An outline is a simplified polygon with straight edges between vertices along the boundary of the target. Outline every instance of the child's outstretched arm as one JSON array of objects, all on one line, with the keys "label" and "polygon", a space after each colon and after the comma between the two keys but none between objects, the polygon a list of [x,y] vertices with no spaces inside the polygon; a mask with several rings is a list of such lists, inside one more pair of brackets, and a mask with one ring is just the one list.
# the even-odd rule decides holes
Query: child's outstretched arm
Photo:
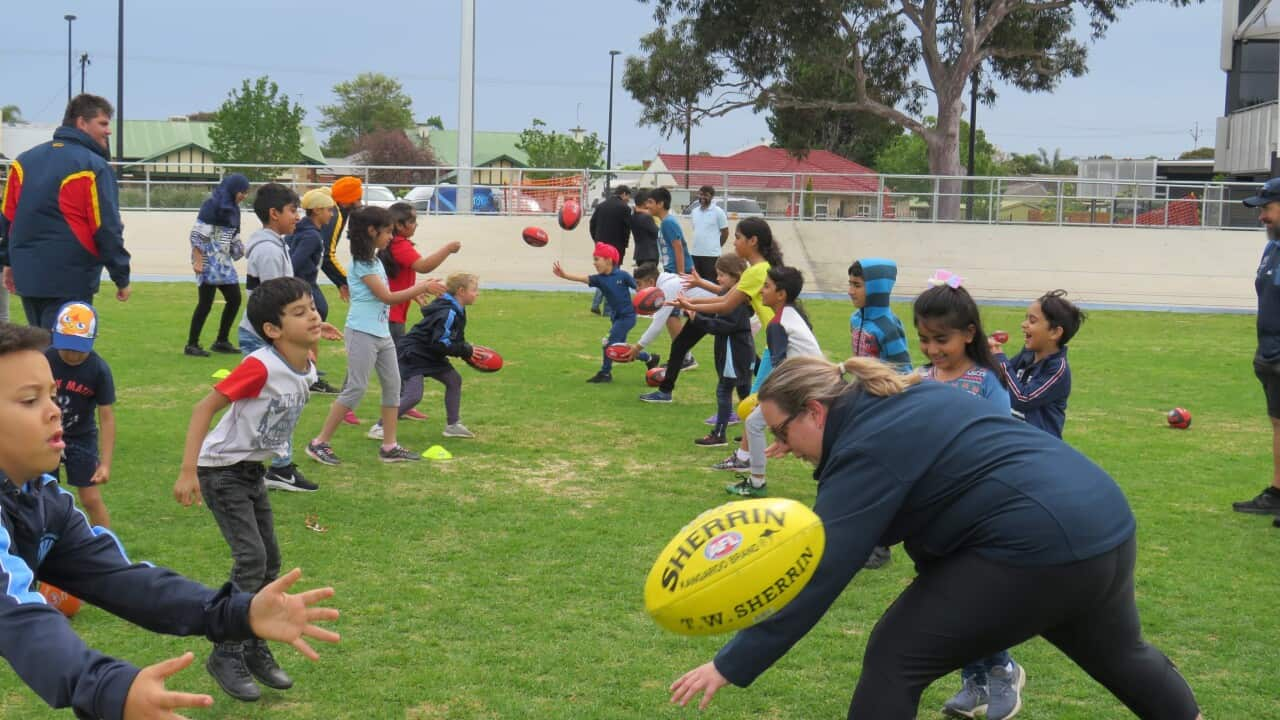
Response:
[{"label": "child's outstretched arm", "polygon": [[439,282],[433,279],[426,279],[418,282],[413,286],[404,290],[391,291],[379,275],[370,274],[360,277],[360,281],[364,283],[378,300],[388,305],[397,305],[411,300],[415,297],[426,292]]},{"label": "child's outstretched arm", "polygon": [[697,287],[703,289],[718,295],[721,291],[721,287],[717,284],[701,277],[696,268],[690,273],[679,273],[682,285],[686,289]]},{"label": "child's outstretched arm", "polygon": [[91,484],[106,484],[109,480],[114,451],[116,432],[116,426],[113,405],[98,405],[98,416],[100,432],[99,463],[91,478]]},{"label": "child's outstretched arm", "polygon": [[202,500],[196,470],[200,450],[213,418],[219,412],[229,406],[231,401],[225,396],[214,390],[196,404],[193,410],[187,433],[180,473],[173,490],[175,500],[187,508],[193,503],[202,504]]},{"label": "child's outstretched arm", "polygon": [[458,241],[452,241],[430,254],[420,257],[419,260],[413,263],[412,268],[415,272],[422,273],[426,273],[433,270],[443,263],[446,258],[451,254],[457,253],[461,248],[461,243]]},{"label": "child's outstretched arm", "polygon": [[553,261],[552,273],[558,277],[571,281],[585,284],[589,284],[589,276],[573,274],[564,271],[559,261]]}]

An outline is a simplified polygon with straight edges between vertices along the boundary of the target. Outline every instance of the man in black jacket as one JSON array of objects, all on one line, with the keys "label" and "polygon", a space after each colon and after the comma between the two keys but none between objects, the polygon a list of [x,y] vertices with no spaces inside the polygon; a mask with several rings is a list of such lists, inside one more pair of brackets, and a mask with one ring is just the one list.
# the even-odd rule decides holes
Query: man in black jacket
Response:
[{"label": "man in black jacket", "polygon": [[[630,239],[632,210],[630,205],[631,195],[630,187],[624,185],[620,185],[613,190],[613,196],[603,202],[595,208],[589,222],[590,235],[593,241],[610,245],[617,249],[619,256],[619,262],[617,267],[621,267]],[[601,314],[602,294],[598,289],[592,303],[591,311],[596,314]]]}]

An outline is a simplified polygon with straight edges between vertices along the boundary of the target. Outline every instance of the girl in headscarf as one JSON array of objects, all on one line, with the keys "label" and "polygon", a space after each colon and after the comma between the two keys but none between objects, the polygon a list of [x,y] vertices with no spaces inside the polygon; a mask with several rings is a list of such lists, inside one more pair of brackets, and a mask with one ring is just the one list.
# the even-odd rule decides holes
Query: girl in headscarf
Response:
[{"label": "girl in headscarf", "polygon": [[211,310],[216,291],[221,292],[225,302],[220,321],[217,338],[210,349],[215,352],[239,354],[240,350],[229,342],[229,333],[237,317],[241,301],[241,293],[234,261],[242,257],[244,250],[240,237],[240,204],[248,194],[250,180],[242,174],[232,174],[225,177],[202,205],[190,236],[192,251],[192,265],[198,285],[198,303],[193,314],[184,355],[206,357],[211,353],[201,348],[199,340],[204,324]]}]

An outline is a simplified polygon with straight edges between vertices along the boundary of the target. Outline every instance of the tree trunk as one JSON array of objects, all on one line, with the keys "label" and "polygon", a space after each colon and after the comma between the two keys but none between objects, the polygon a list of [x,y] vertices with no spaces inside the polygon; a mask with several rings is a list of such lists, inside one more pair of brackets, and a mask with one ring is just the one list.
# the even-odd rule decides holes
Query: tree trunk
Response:
[{"label": "tree trunk", "polygon": [[[937,127],[927,132],[924,137],[927,146],[929,166],[932,175],[959,176],[963,174],[959,153],[959,135],[962,106],[961,100],[957,99],[946,107],[940,107]],[[936,215],[938,220],[959,220],[963,183],[957,179],[943,179],[938,182],[938,193]]]}]

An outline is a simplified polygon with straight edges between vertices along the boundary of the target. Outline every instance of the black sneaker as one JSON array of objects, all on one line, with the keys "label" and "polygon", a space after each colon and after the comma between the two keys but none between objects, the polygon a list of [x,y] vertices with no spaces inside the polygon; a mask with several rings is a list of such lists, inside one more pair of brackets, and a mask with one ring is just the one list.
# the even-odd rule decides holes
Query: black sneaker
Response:
[{"label": "black sneaker", "polygon": [[864,569],[874,570],[883,568],[891,562],[892,558],[891,550],[889,547],[875,546],[870,555],[864,564]]},{"label": "black sneaker", "polygon": [[210,353],[202,348],[198,345],[194,345],[188,344],[184,349],[184,354],[188,356],[201,357],[209,357]]},{"label": "black sneaker", "polygon": [[206,669],[217,683],[227,694],[240,701],[249,702],[257,701],[261,695],[261,691],[255,683],[246,665],[242,643],[219,643],[206,661]]},{"label": "black sneaker", "polygon": [[655,353],[650,355],[649,359],[646,363],[646,370],[652,370],[660,365],[660,355]]},{"label": "black sneaker", "polygon": [[697,368],[698,364],[695,358],[691,355],[686,355],[681,367],[682,371],[692,370]]},{"label": "black sneaker", "polygon": [[599,372],[585,382],[596,384],[601,383],[608,383],[612,382],[612,377],[611,373],[603,372]]},{"label": "black sneaker", "polygon": [[702,447],[718,447],[727,446],[728,442],[723,434],[709,433],[701,438],[694,440],[695,444]]},{"label": "black sneaker", "polygon": [[599,307],[591,307],[590,312],[597,315],[602,315],[601,311]]},{"label": "black sneaker", "polygon": [[337,394],[341,391],[322,378],[320,378],[309,387],[311,393],[333,394]]},{"label": "black sneaker", "polygon": [[379,459],[385,463],[419,462],[422,458],[398,444],[394,448],[388,449],[379,448],[378,455]]},{"label": "black sneaker", "polygon": [[1276,516],[1273,520],[1273,527],[1278,528],[1280,528],[1280,516]]},{"label": "black sneaker", "polygon": [[341,461],[335,453],[329,443],[313,441],[308,443],[305,451],[308,456],[320,463],[333,466],[341,464]]},{"label": "black sneaker", "polygon": [[1269,487],[1251,500],[1233,503],[1233,510],[1237,512],[1255,514],[1265,514],[1280,515],[1280,491],[1273,487]]},{"label": "black sneaker", "polygon": [[313,492],[319,489],[317,485],[307,480],[299,471],[296,464],[290,464],[286,466],[269,468],[264,477],[264,482],[267,488],[295,492]]},{"label": "black sneaker", "polygon": [[290,689],[293,685],[292,679],[278,666],[265,640],[255,639],[244,642],[244,659],[246,668],[256,680],[273,689],[282,690]]},{"label": "black sneaker", "polygon": [[218,340],[211,345],[210,350],[213,352],[227,354],[241,354],[241,349],[224,340]]}]

